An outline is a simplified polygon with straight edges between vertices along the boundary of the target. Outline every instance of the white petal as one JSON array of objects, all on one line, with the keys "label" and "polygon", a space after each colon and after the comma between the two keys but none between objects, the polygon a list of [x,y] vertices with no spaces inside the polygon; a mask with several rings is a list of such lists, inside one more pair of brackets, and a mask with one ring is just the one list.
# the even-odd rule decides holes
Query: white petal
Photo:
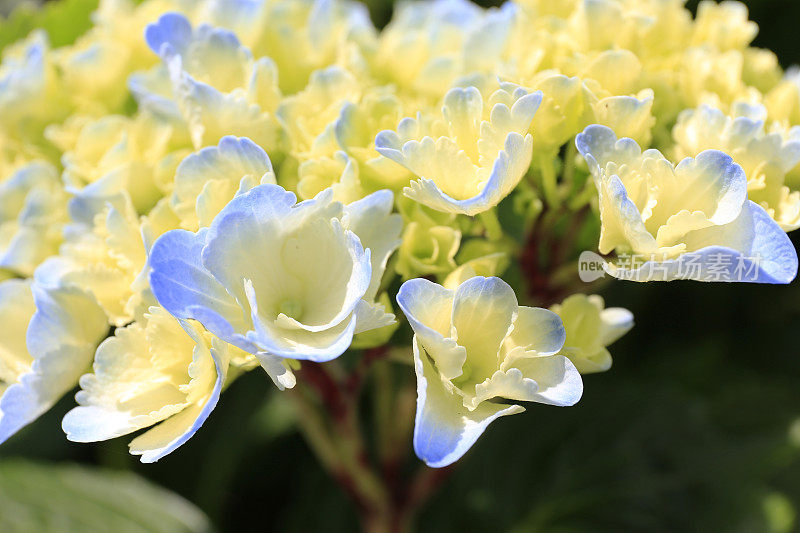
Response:
[{"label": "white petal", "polygon": [[510,348],[520,347],[527,352],[535,352],[539,355],[552,355],[556,353],[563,347],[566,337],[566,332],[561,319],[557,314],[546,309],[520,306],[514,324],[514,328],[507,342]]},{"label": "white petal", "polygon": [[263,369],[265,370],[279,390],[283,391],[288,388],[293,388],[296,384],[296,378],[294,374],[284,363],[284,359],[265,352],[261,352],[256,355]]},{"label": "white petal", "polygon": [[629,310],[619,307],[611,307],[603,310],[600,314],[601,321],[600,334],[600,342],[605,346],[610,345],[624,335],[633,328],[634,324],[633,314]]},{"label": "white petal", "polygon": [[363,299],[358,302],[355,312],[357,319],[354,334],[358,334],[364,332],[380,328],[394,324],[396,321],[394,314],[386,312],[384,306],[379,303],[369,303]]},{"label": "white petal", "polygon": [[535,381],[539,389],[528,399],[536,402],[559,406],[571,406],[579,401],[583,392],[582,378],[573,364],[567,357],[560,355],[528,357],[517,359],[514,364],[514,368],[519,369],[524,377]]},{"label": "white petal", "polygon": [[504,340],[510,331],[518,309],[518,303],[512,288],[498,277],[474,277],[461,284],[455,291],[452,314],[452,322],[458,343],[466,348],[472,374],[481,378],[491,375],[499,366],[499,351]]},{"label": "white petal", "polygon": [[403,227],[402,216],[395,214],[391,214],[394,197],[391,191],[381,190],[346,206],[345,211],[348,218],[347,228],[358,236],[364,248],[371,250],[372,277],[369,288],[365,296],[368,301],[375,298],[389,257],[401,242],[399,237]]}]

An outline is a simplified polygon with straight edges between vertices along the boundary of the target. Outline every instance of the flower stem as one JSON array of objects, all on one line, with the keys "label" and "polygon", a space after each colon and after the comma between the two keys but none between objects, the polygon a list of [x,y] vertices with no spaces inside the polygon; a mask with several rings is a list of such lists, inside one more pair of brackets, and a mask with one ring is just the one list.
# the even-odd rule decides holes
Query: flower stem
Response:
[{"label": "flower stem", "polygon": [[497,241],[503,238],[504,233],[498,218],[496,209],[490,209],[479,214],[478,217],[484,226],[487,238],[491,241]]},{"label": "flower stem", "polygon": [[[322,466],[335,480],[354,503],[358,511],[363,530],[372,533],[399,533],[411,530],[413,521],[420,509],[447,477],[448,469],[435,470],[421,465],[410,480],[402,475],[412,427],[415,401],[415,389],[408,379],[394,380],[391,374],[393,366],[385,356],[389,350],[376,349],[364,355],[364,359],[354,377],[340,379],[324,365],[304,363],[298,374],[298,386],[288,393],[297,411],[298,424],[305,439]],[[374,371],[376,400],[376,416],[385,418],[376,420],[378,435],[377,465],[370,461],[358,417],[358,402],[364,376],[360,374],[368,369]]]},{"label": "flower stem", "polygon": [[577,152],[576,146],[574,142],[569,142],[568,141],[563,163],[564,167],[562,174],[562,180],[566,187],[571,190],[573,186],[574,175],[575,171],[575,163]]},{"label": "flower stem", "polygon": [[555,159],[551,156],[545,155],[539,155],[539,168],[542,178],[542,191],[545,199],[548,205],[551,209],[557,209],[560,203],[559,193],[558,188],[557,175],[553,164]]},{"label": "flower stem", "polygon": [[300,428],[308,444],[322,465],[356,504],[366,529],[378,531],[373,524],[378,517],[391,515],[391,502],[385,485],[368,460],[358,422],[356,405],[342,396],[342,390],[319,364],[305,363],[301,372],[303,378],[308,376],[312,379],[299,381],[304,384],[291,391],[290,395],[297,409]]}]

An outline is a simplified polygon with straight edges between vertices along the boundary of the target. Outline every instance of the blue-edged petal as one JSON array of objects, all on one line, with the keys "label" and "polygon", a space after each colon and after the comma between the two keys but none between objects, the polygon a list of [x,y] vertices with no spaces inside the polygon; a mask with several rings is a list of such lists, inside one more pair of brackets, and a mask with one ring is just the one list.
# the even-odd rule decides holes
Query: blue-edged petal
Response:
[{"label": "blue-edged petal", "polygon": [[255,354],[261,366],[267,373],[270,377],[275,385],[282,391],[288,388],[293,388],[296,384],[296,377],[290,368],[285,364],[286,359],[264,352]]},{"label": "blue-edged petal", "polygon": [[633,315],[629,310],[619,307],[610,307],[602,310],[600,314],[601,325],[600,326],[600,343],[607,346],[613,343],[633,328],[634,324],[634,319]]},{"label": "blue-edged petal", "polygon": [[188,19],[183,15],[179,13],[166,13],[159,18],[158,21],[147,26],[145,30],[145,41],[150,49],[156,54],[162,57],[170,53],[175,53],[179,54],[186,50],[192,39],[192,26]]},{"label": "blue-edged petal", "polygon": [[216,217],[209,228],[202,254],[202,263],[242,306],[247,302],[243,284],[244,278],[249,278],[261,291],[270,289],[274,284],[291,283],[282,272],[278,257],[263,257],[266,251],[275,249],[283,226],[283,221],[289,216],[296,201],[295,195],[276,185],[264,184],[234,198]]},{"label": "blue-edged petal", "polygon": [[[222,180],[233,181],[238,184],[243,176],[253,175],[259,183],[264,175],[273,172],[271,161],[265,151],[251,140],[245,137],[225,136],[219,141],[218,145],[204,148],[195,153],[188,156],[180,163],[176,171],[176,181],[190,183],[212,180]],[[198,190],[203,187],[193,187]]]},{"label": "blue-edged petal", "polygon": [[248,176],[253,183],[275,183],[275,178],[271,162],[265,151],[248,138],[225,136],[219,141],[218,145],[204,148],[188,156],[179,164],[175,174],[175,188],[172,195],[171,202],[177,214],[183,219],[192,219],[200,209],[198,205],[198,199],[211,182],[226,186],[232,193],[223,198],[218,198],[219,191],[209,200],[221,203],[220,210],[233,196],[243,179]]},{"label": "blue-edged petal", "polygon": [[551,356],[523,357],[516,359],[512,367],[506,373],[510,373],[515,369],[519,370],[523,377],[536,382],[537,388],[529,397],[521,398],[509,397],[513,399],[525,400],[557,406],[570,406],[576,404],[581,398],[583,391],[582,378],[573,363],[566,357],[562,355],[553,355]]},{"label": "blue-edged petal", "polygon": [[150,252],[149,261],[151,269],[150,283],[153,294],[162,306],[175,317],[198,320],[210,331],[222,339],[237,345],[241,344],[241,339],[237,339],[235,333],[245,326],[245,318],[237,302],[202,264],[201,254],[206,241],[206,229],[197,234],[183,230],[171,230],[157,239]]},{"label": "blue-edged petal", "polygon": [[423,278],[416,278],[404,282],[400,288],[396,298],[399,306],[408,320],[419,341],[433,359],[439,372],[447,379],[453,379],[460,376],[467,356],[466,349],[457,343],[451,336],[451,317],[455,292]]},{"label": "blue-edged petal", "polygon": [[514,363],[505,370],[498,370],[490,377],[475,386],[475,396],[465,398],[464,403],[468,408],[473,409],[486,400],[494,398],[503,398],[515,401],[529,401],[558,406],[572,406],[580,400],[583,390],[582,378],[573,363],[563,355],[520,357],[514,359]]},{"label": "blue-edged petal", "polygon": [[[518,171],[524,167],[526,171],[532,154],[532,137],[528,135],[524,137],[516,133],[510,133],[505,141],[505,148],[497,154],[485,184],[477,195],[461,200],[455,199],[441,190],[434,180],[423,177],[411,183],[409,187],[404,188],[404,193],[407,197],[440,211],[473,216],[498,204],[520,181],[525,172]],[[386,150],[379,144],[383,141],[380,136],[376,140],[376,150],[393,160],[397,160],[390,151]]]},{"label": "blue-edged petal", "polygon": [[788,284],[796,277],[798,266],[797,253],[788,237],[774,220],[758,205],[748,199],[736,220],[723,226],[715,226],[689,233],[685,240],[689,251],[675,259],[666,261],[648,261],[634,269],[611,265],[604,267],[612,276],[622,279],[637,281],[668,281],[676,279],[689,279],[700,281],[741,282],[779,284]]},{"label": "blue-edged petal", "polygon": [[228,347],[218,340],[214,340],[211,348],[207,348],[198,331],[191,325],[183,322],[182,325],[188,334],[194,338],[197,343],[197,350],[205,353],[195,353],[195,361],[200,357],[208,357],[212,358],[216,375],[210,393],[199,402],[190,406],[159,424],[133,440],[129,446],[131,454],[141,455],[141,463],[150,463],[155,462],[170,453],[189,440],[197,431],[215,408],[220,396],[227,373],[228,365]]},{"label": "blue-edged petal", "polygon": [[472,411],[464,407],[461,396],[451,391],[442,379],[417,339],[415,338],[413,348],[415,368],[417,379],[417,403],[413,443],[416,455],[432,468],[448,466],[462,457],[473,445],[491,422],[502,416],[523,412],[524,408],[518,405],[508,405],[485,402]]},{"label": "blue-edged petal", "polygon": [[177,104],[173,99],[173,87],[165,66],[159,65],[148,71],[140,71],[132,73],[128,78],[127,82],[128,88],[136,101],[140,109],[146,110],[170,123],[175,123],[185,126],[181,112]]},{"label": "blue-edged petal", "polygon": [[248,101],[244,92],[237,90],[225,93],[206,83],[197,80],[185,71],[180,70],[180,63],[173,59],[168,65],[175,90],[178,106],[188,126],[193,146],[197,149],[214,142],[221,137],[230,134],[235,134],[252,139],[260,145],[271,148],[276,146],[276,128],[273,118],[263,111],[259,106]]},{"label": "blue-edged petal", "polygon": [[598,247],[600,253],[607,254],[619,246],[630,246],[637,251],[644,252],[657,249],[656,239],[646,228],[641,213],[618,176],[611,176],[600,176],[597,181],[599,200],[600,214],[603,222]]},{"label": "blue-edged petal", "polygon": [[575,141],[578,151],[586,160],[593,177],[597,178],[600,172],[610,161],[628,161],[641,155],[641,148],[633,139],[627,138],[618,139],[613,130],[604,125],[590,125],[581,133],[577,135]]},{"label": "blue-edged petal", "polygon": [[76,385],[80,376],[91,362],[96,346],[108,331],[107,317],[95,300],[86,293],[74,288],[44,288],[34,282],[32,289],[36,310],[31,319],[26,332],[27,349],[33,360],[30,371],[7,389],[0,400],[0,442],[3,442],[20,429],[48,410],[64,394]]},{"label": "blue-edged petal", "polygon": [[659,212],[664,212],[666,216],[685,210],[702,213],[709,223],[716,225],[728,224],[738,217],[747,196],[747,179],[743,170],[729,155],[717,150],[705,150],[693,158],[686,158],[676,166],[674,175],[675,183],[658,183],[662,192],[659,196],[658,203],[653,210],[653,217],[659,219]]}]

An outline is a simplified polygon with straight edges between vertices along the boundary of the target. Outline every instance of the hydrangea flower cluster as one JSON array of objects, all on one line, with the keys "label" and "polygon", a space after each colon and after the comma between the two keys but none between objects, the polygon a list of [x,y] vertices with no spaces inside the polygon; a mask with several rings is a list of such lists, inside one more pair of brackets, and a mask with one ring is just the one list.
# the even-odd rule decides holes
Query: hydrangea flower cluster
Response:
[{"label": "hydrangea flower cluster", "polygon": [[518,0],[487,10],[463,0],[400,3],[386,28],[375,29],[364,6],[348,0],[101,0],[90,30],[71,44],[53,48],[42,30],[3,50],[0,81],[0,443],[37,418],[77,385],[76,406],[62,420],[68,440],[95,442],[147,430],[131,440],[130,452],[154,462],[180,447],[202,426],[235,378],[261,367],[280,391],[314,385],[313,371],[341,386],[344,358],[355,358],[357,370],[385,356],[418,381],[412,447],[433,468],[456,462],[496,418],[522,412],[521,401],[569,407],[580,401],[584,375],[611,368],[610,345],[634,326],[630,311],[606,304],[578,279],[578,255],[586,246],[602,255],[604,271],[616,278],[640,281],[698,280],[789,284],[797,274],[797,255],[787,233],[800,227],[800,74],[782,71],[773,53],[749,46],[757,31],[742,3],[702,1],[695,17],[677,0]]}]

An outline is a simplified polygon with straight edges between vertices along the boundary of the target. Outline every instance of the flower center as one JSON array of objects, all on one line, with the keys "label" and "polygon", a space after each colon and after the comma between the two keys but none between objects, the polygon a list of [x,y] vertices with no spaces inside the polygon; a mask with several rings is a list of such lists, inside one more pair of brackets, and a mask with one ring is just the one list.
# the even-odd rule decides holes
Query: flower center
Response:
[{"label": "flower center", "polygon": [[279,312],[284,314],[296,320],[300,320],[303,313],[303,307],[299,300],[292,299],[286,299],[281,302],[279,308]]}]

